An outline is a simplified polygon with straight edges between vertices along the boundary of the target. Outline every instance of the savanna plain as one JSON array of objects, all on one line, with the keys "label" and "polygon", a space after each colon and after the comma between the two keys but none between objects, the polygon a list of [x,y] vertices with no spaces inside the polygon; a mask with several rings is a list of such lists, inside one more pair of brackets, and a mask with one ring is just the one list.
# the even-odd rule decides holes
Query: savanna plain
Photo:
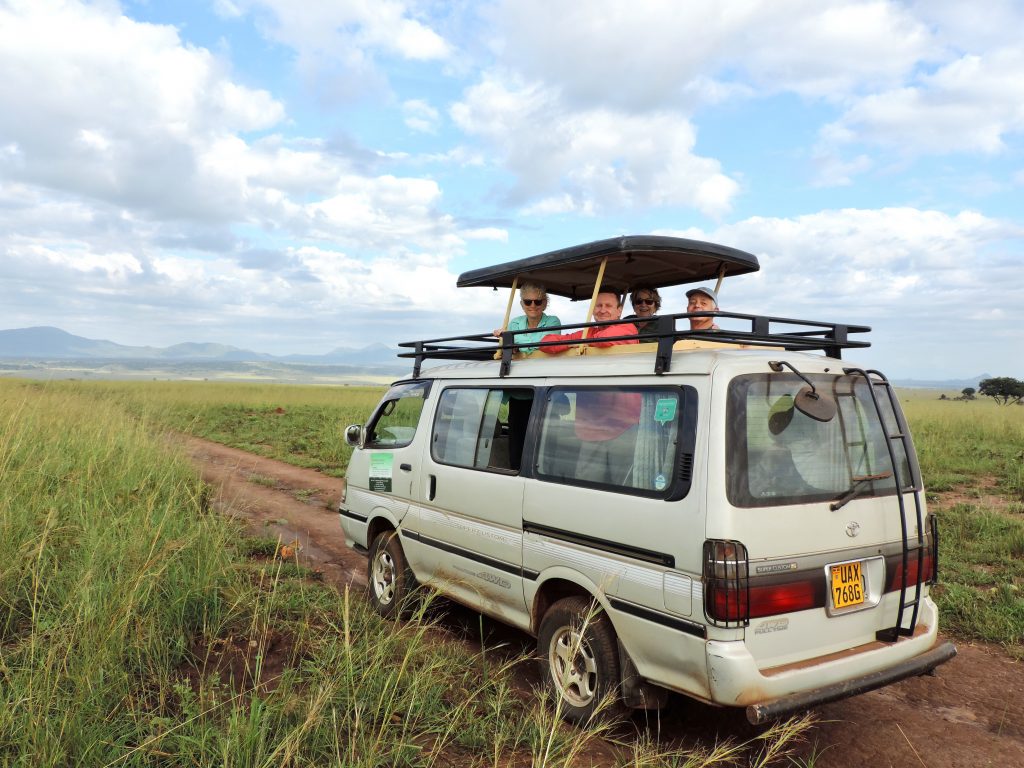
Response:
[{"label": "savanna plain", "polygon": [[[283,557],[276,537],[241,535],[240,524],[213,511],[211,495],[174,436],[189,434],[341,478],[351,452],[341,437],[345,424],[363,422],[383,391],[377,388],[174,382],[40,382],[0,378],[0,766],[566,766],[599,764],[631,766],[814,765],[826,744],[796,751],[814,718],[795,718],[740,740],[669,749],[649,729],[575,728],[562,724],[557,712],[516,683],[515,671],[525,660],[467,644],[445,628],[443,612],[428,599],[412,622],[389,623],[371,611],[360,593],[332,589],[295,558]],[[920,457],[931,511],[940,518],[940,584],[934,588],[944,632],[957,641],[991,643],[1017,662],[1024,658],[1024,408],[987,401],[939,401],[937,391],[900,391]]]}]

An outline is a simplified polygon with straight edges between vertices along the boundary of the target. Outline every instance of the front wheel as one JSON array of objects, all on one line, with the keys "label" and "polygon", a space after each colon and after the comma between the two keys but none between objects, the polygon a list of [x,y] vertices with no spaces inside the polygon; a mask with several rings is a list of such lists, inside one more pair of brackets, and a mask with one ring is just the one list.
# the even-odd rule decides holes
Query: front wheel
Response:
[{"label": "front wheel", "polygon": [[369,549],[368,572],[368,593],[370,601],[379,614],[390,619],[407,617],[413,610],[413,597],[416,586],[415,578],[405,557],[397,532],[389,529],[377,535],[373,540]]},{"label": "front wheel", "polygon": [[595,719],[610,720],[620,716],[624,710],[619,694],[620,668],[616,636],[609,619],[592,600],[581,597],[569,597],[556,602],[543,617],[538,636],[538,648],[544,685],[565,719],[583,726]]}]

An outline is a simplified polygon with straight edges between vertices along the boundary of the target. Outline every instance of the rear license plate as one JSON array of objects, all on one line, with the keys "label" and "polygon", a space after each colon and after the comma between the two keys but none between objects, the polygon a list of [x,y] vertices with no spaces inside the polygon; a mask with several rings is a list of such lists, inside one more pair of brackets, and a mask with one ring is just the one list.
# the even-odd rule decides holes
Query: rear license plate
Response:
[{"label": "rear license plate", "polygon": [[830,566],[830,583],[832,600],[835,610],[864,604],[864,584],[862,572],[862,563],[858,561]]}]

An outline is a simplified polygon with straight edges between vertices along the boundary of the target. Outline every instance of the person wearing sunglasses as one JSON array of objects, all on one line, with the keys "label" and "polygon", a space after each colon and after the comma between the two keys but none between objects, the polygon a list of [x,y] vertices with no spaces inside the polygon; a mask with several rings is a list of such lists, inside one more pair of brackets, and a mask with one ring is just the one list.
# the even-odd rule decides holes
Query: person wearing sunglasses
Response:
[{"label": "person wearing sunglasses", "polygon": [[493,334],[499,338],[503,330],[517,331],[538,329],[536,333],[524,333],[516,334],[514,338],[515,345],[519,345],[518,351],[528,355],[537,350],[537,346],[521,346],[536,343],[546,334],[541,329],[558,326],[562,324],[558,316],[548,315],[544,311],[547,307],[548,299],[546,287],[538,283],[524,282],[520,288],[520,304],[525,314],[510,319],[507,329],[494,329]]},{"label": "person wearing sunglasses", "polygon": [[623,319],[633,321],[641,335],[655,331],[654,318],[661,305],[661,298],[657,289],[646,285],[637,285],[629,296],[634,313]]}]

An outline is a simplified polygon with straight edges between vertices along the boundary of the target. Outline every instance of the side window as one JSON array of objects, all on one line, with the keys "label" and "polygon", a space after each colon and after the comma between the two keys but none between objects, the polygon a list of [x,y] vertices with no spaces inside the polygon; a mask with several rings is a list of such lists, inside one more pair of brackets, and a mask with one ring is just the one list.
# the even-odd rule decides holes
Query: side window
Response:
[{"label": "side window", "polygon": [[394,385],[389,391],[378,406],[367,428],[366,448],[393,448],[405,446],[412,443],[430,384],[430,382],[424,381]]},{"label": "side window", "polygon": [[654,496],[668,496],[679,473],[680,428],[684,409],[683,392],[677,388],[638,389],[606,388],[557,389],[551,391],[543,422],[536,470],[541,478],[572,484],[605,486],[612,490]]},{"label": "side window", "polygon": [[533,401],[533,390],[527,389],[448,388],[441,394],[431,440],[432,458],[440,463],[471,468],[516,472],[520,469],[526,430]]}]

